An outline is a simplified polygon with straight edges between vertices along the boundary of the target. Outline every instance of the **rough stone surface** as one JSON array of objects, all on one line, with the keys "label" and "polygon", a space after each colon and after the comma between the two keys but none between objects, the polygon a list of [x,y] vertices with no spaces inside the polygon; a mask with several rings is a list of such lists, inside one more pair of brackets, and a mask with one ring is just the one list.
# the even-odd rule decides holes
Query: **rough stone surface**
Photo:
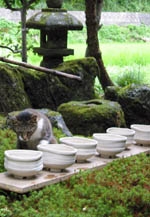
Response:
[{"label": "rough stone surface", "polygon": [[46,31],[49,30],[57,28],[62,29],[60,28],[67,30],[81,30],[83,27],[81,22],[65,10],[61,9],[57,9],[57,10],[50,8],[52,9],[46,9],[41,11],[43,12],[39,12],[31,17],[27,22],[27,27],[31,28],[40,29],[45,29]]},{"label": "rough stone surface", "polygon": [[150,122],[150,88],[149,86],[141,85],[130,85],[128,86],[123,88],[113,87],[108,87],[105,93],[105,98],[109,100],[113,100],[118,102],[121,105],[125,115],[125,118],[127,126],[129,126],[132,124],[149,124]]},{"label": "rough stone surface", "polygon": [[122,110],[119,104],[116,102],[106,100],[92,99],[94,100],[84,101],[73,101],[66,103],[61,104],[58,108],[58,110],[62,115],[64,119],[65,122],[70,130],[73,134],[79,134],[87,136],[93,135],[91,134],[95,133],[99,133],[106,132],[106,129],[113,126],[124,127],[125,125],[124,115]]}]

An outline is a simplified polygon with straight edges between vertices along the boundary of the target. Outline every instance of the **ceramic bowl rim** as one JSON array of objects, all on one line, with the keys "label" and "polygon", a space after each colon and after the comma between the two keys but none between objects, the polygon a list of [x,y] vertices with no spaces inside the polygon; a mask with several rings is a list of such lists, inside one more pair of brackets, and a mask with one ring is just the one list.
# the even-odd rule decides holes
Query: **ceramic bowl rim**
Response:
[{"label": "ceramic bowl rim", "polygon": [[[32,150],[18,149],[12,149],[10,150],[6,150],[4,153],[5,157],[10,160],[18,161],[23,162],[31,162],[36,161],[42,158],[43,154],[41,151],[36,150]],[[26,155],[26,159],[25,157],[24,159],[22,154],[25,154]]]},{"label": "ceramic bowl rim", "polygon": [[134,136],[135,134],[135,130],[128,128],[114,127],[109,127],[111,128],[107,128],[106,132],[109,133],[117,135],[117,134],[120,135],[128,137],[129,136]]},{"label": "ceramic bowl rim", "polygon": [[[67,145],[77,148],[91,148],[96,147],[98,142],[94,139],[87,138],[83,137],[75,136],[70,137],[72,136],[68,137],[63,137],[59,139],[59,141],[66,144]],[[72,140],[75,139],[82,141],[81,142],[77,142]],[[87,144],[86,142],[87,140]]]},{"label": "ceramic bowl rim", "polygon": [[[133,124],[130,126],[131,128],[132,129],[139,132],[146,132],[144,133],[150,132],[150,125],[138,124]],[[144,128],[146,129],[143,129]]]},{"label": "ceramic bowl rim", "polygon": [[[128,137],[120,135],[116,135],[109,133],[94,133],[93,136],[93,138],[97,139],[99,141],[111,141],[111,139],[114,143],[116,141],[119,142],[126,142],[127,138]],[[104,135],[104,139],[103,137]]]},{"label": "ceramic bowl rim", "polygon": [[[76,149],[73,147],[69,146],[65,144],[40,144],[37,146],[38,150],[46,152],[48,152],[56,154],[65,155],[71,155],[69,156],[74,155],[77,153],[77,149]],[[66,148],[66,150],[61,150],[60,147],[61,146],[64,148]],[[58,148],[60,149],[55,149]],[[68,148],[68,152],[67,150]]]}]

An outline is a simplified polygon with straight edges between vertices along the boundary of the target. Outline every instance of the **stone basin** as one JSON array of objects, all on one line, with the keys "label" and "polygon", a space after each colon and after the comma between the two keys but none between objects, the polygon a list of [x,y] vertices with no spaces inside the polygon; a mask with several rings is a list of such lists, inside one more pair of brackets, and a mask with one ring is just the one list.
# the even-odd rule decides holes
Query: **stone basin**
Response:
[{"label": "stone basin", "polygon": [[43,168],[43,160],[42,155],[43,155],[41,151],[27,150],[23,150],[20,149],[16,150],[6,150],[4,153],[4,166],[8,173],[18,178],[25,178],[34,176],[38,174]]},{"label": "stone basin", "polygon": [[127,128],[115,127],[111,127],[107,129],[106,132],[109,133],[117,135],[121,135],[127,137],[126,143],[125,147],[126,145],[126,149],[127,148],[136,142],[134,140],[135,131],[132,129]]},{"label": "stone basin", "polygon": [[75,148],[68,146],[64,144],[41,144],[37,146],[38,150],[42,151],[43,153],[43,159],[44,167],[51,170],[52,171],[56,172],[60,172],[70,166],[75,163],[77,150]]},{"label": "stone basin", "polygon": [[127,138],[127,137],[119,135],[116,135],[108,133],[95,133],[94,132],[93,137],[98,142],[97,147],[96,149],[98,153],[99,153],[101,157],[107,158],[111,158],[117,156],[115,155],[125,150],[125,146]]},{"label": "stone basin", "polygon": [[84,162],[88,159],[92,157],[92,156],[96,154],[96,151],[97,141],[93,139],[84,138],[82,137],[73,136],[71,137],[66,137],[60,138],[60,142],[73,147],[77,149],[77,154],[76,158],[77,162]]},{"label": "stone basin", "polygon": [[133,124],[129,127],[131,127],[131,129],[135,130],[135,134],[134,139],[137,145],[150,146],[150,125],[138,124]]}]

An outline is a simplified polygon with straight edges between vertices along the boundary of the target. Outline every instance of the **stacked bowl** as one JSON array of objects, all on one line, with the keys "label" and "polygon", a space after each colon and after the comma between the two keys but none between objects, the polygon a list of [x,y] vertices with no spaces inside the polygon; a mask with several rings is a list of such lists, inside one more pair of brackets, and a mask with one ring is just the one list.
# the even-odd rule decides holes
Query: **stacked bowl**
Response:
[{"label": "stacked bowl", "polygon": [[96,154],[96,150],[97,142],[96,140],[83,137],[71,136],[73,137],[66,137],[60,138],[60,143],[63,143],[67,145],[76,149],[77,149],[76,161],[79,162],[84,162],[86,161],[94,155]]},{"label": "stacked bowl", "polygon": [[127,128],[115,127],[111,127],[107,129],[106,132],[109,133],[116,135],[119,135],[127,137],[126,143],[125,146],[127,148],[136,142],[134,140],[135,131],[132,129]]},{"label": "stacked bowl", "polygon": [[6,150],[4,153],[4,166],[8,173],[18,178],[26,178],[30,177],[35,176],[43,169],[43,159],[42,157],[43,155],[41,151],[25,150]]},{"label": "stacked bowl", "polygon": [[56,172],[60,172],[70,166],[75,163],[77,150],[75,148],[68,146],[64,144],[41,144],[39,145],[38,146],[38,150],[42,151],[43,153],[43,161],[44,167],[51,170],[52,171]]},{"label": "stacked bowl", "polygon": [[98,142],[97,147],[97,151],[100,155],[101,157],[108,158],[112,158],[116,156],[116,154],[117,154],[125,150],[125,146],[127,139],[127,137],[118,135],[116,135],[108,133],[94,133],[93,136],[94,139]]},{"label": "stacked bowl", "polygon": [[135,134],[134,139],[137,145],[150,146],[150,125],[138,124],[133,124],[129,127],[135,131]]}]

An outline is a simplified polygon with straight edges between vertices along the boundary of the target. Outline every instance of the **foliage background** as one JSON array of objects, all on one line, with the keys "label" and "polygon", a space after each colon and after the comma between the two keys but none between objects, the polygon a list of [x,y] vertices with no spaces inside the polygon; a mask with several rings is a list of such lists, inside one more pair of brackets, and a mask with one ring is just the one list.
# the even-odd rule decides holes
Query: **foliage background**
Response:
[{"label": "foliage background", "polygon": [[[103,3],[103,11],[119,12],[120,11],[124,12],[128,11],[133,12],[149,12],[150,10],[150,5],[148,1],[149,0],[131,0],[133,1],[127,0],[104,0]],[[64,0],[64,7],[65,5],[68,10],[85,10],[85,0]]]},{"label": "foliage background", "polygon": [[[150,11],[150,7],[149,0],[131,0],[133,1],[127,0],[104,0],[103,3],[103,11],[119,12],[120,11],[124,12],[128,11],[133,12],[148,12]],[[67,10],[85,10],[85,0],[64,0],[64,4],[63,4],[66,9],[67,7]],[[45,2],[42,0],[37,0],[35,1],[39,3],[36,6],[36,8],[40,8],[45,7]],[[0,0],[0,7],[4,7],[4,0]],[[15,0],[16,4],[18,4],[19,0]]]}]

